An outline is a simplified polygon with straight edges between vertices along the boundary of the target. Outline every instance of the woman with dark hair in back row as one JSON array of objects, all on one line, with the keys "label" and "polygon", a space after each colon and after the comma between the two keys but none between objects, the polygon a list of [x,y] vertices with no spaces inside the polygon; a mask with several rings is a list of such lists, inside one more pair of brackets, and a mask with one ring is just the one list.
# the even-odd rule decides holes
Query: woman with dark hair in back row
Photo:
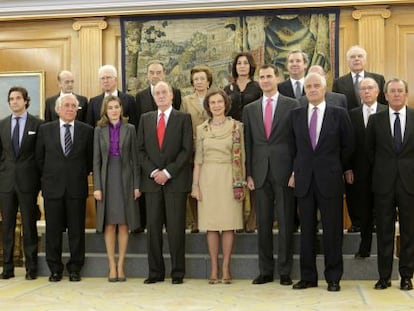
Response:
[{"label": "woman with dark hair in back row", "polygon": [[[247,52],[240,52],[235,57],[232,66],[232,76],[234,80],[231,84],[227,85],[224,90],[229,96],[231,100],[231,108],[228,115],[237,120],[241,121],[244,106],[256,100],[262,96],[262,91],[258,83],[254,79],[254,77],[256,66],[253,56]],[[247,212],[250,210],[245,226],[246,232],[254,232],[256,225],[256,215],[254,207],[254,198],[251,191],[244,203],[244,208]]]}]

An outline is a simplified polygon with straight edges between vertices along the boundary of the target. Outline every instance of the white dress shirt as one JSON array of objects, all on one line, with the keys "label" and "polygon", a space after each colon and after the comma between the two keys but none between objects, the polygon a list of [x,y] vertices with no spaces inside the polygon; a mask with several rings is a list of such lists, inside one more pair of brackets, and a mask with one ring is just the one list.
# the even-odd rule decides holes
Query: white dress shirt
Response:
[{"label": "white dress shirt", "polygon": [[318,143],[319,138],[323,120],[324,115],[326,108],[326,102],[324,101],[317,105],[317,106],[310,104],[308,106],[308,127],[309,129],[311,117],[314,110],[314,106],[318,108],[318,114],[316,132],[316,143]]}]

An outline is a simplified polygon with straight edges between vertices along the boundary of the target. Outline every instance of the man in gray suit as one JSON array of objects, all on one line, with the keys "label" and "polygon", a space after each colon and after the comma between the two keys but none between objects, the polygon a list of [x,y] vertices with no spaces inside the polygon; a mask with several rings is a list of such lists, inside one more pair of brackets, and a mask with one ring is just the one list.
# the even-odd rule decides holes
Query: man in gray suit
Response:
[{"label": "man in gray suit", "polygon": [[256,205],[258,228],[259,276],[253,280],[253,284],[261,284],[272,282],[274,277],[273,238],[273,222],[276,216],[278,221],[279,237],[278,262],[278,271],[280,275],[280,284],[285,285],[293,284],[290,275],[292,264],[292,245],[294,210],[294,201],[292,188],[288,188],[288,179],[292,172],[292,156],[289,151],[288,142],[288,128],[287,123],[289,111],[299,106],[297,101],[278,93],[277,85],[281,80],[279,71],[272,65],[262,65],[259,70],[259,84],[263,92],[263,97],[245,106],[243,114],[243,121],[245,128],[246,162],[247,183],[249,190],[256,190]]}]

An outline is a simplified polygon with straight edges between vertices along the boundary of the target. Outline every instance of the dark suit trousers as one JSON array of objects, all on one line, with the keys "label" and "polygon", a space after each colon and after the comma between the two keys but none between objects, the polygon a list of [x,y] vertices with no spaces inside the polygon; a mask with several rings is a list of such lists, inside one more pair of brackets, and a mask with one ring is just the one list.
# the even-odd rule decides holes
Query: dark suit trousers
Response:
[{"label": "dark suit trousers", "polygon": [[323,245],[325,260],[325,270],[324,274],[327,282],[339,282],[343,273],[342,243],[343,237],[343,197],[341,196],[330,198],[323,197],[316,185],[316,181],[313,179],[308,193],[303,197],[298,198],[298,204],[301,222],[301,241],[300,256],[301,280],[315,282],[319,279],[316,266],[316,238],[317,216],[317,209],[319,209],[321,217],[323,232]]},{"label": "dark suit trousers", "polygon": [[350,205],[352,210],[357,210],[359,215],[361,232],[360,231],[361,240],[358,252],[362,255],[369,255],[371,251],[374,211],[374,202],[372,190],[372,184],[369,179],[366,180],[358,181],[351,185],[347,184],[347,192],[348,212],[350,209]]},{"label": "dark suit trousers", "polygon": [[265,185],[255,190],[258,234],[259,271],[261,275],[274,275],[273,240],[273,222],[276,216],[278,223],[278,236],[279,240],[278,247],[278,271],[280,275],[290,275],[293,257],[292,245],[293,231],[294,207],[294,202],[293,189],[286,187],[282,187],[276,183],[275,179],[271,175],[269,171],[264,184]]},{"label": "dark suit trousers", "polygon": [[360,227],[362,226],[361,221],[362,223],[362,218],[359,199],[358,196],[358,189],[354,189],[356,188],[354,184],[352,185],[346,184],[346,198],[348,210],[348,213],[351,220],[353,226]]},{"label": "dark suit trousers", "polygon": [[375,210],[377,230],[378,262],[378,269],[380,278],[390,279],[392,272],[392,268],[394,253],[394,241],[396,212],[396,207],[398,207],[398,214],[400,233],[400,245],[399,272],[402,277],[413,278],[414,262],[414,196],[408,193],[404,188],[399,177],[397,178],[394,189],[389,193],[385,195],[375,194]]},{"label": "dark suit trousers", "polygon": [[161,192],[146,192],[145,197],[147,209],[147,248],[148,252],[149,278],[158,278],[163,279],[165,276],[165,268],[163,256],[163,241],[162,232],[164,223],[166,224],[171,260],[171,277],[176,278],[183,278],[185,273],[185,217],[187,194],[186,192],[181,193],[177,192],[176,193],[166,192],[163,188]]},{"label": "dark suit trousers", "polygon": [[57,199],[51,199],[45,198],[44,202],[45,208],[46,230],[46,258],[49,268],[52,273],[62,273],[64,268],[62,261],[62,232],[67,224],[68,234],[68,238],[70,254],[70,259],[66,265],[68,272],[79,272],[84,264],[85,254],[85,221],[86,199],[77,199],[69,198],[65,195],[64,197]]},{"label": "dark suit trousers", "polygon": [[15,191],[8,193],[0,193],[0,197],[2,210],[3,245],[3,262],[4,271],[13,271],[14,269],[13,256],[16,218],[18,207],[20,207],[23,230],[23,241],[26,271],[37,272],[37,259],[38,239],[36,223],[37,217],[37,210],[38,208],[36,204],[37,198],[37,193],[24,193],[20,191],[15,187]]}]

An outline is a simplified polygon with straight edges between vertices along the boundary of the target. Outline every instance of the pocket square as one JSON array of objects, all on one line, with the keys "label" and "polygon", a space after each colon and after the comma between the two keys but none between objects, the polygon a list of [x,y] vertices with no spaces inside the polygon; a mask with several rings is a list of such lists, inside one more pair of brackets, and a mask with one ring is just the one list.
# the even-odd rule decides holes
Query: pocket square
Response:
[{"label": "pocket square", "polygon": [[37,133],[34,131],[28,131],[28,135],[34,135]]},{"label": "pocket square", "polygon": [[80,106],[78,106],[78,110],[81,110],[83,108]]}]

